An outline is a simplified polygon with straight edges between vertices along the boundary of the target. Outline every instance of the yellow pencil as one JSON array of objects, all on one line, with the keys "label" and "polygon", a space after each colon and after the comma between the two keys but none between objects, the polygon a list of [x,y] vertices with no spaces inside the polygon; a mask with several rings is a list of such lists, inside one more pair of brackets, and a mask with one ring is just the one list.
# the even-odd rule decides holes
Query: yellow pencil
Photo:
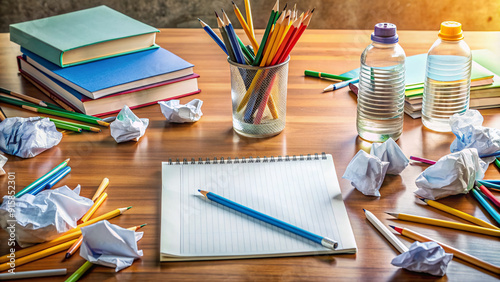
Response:
[{"label": "yellow pencil", "polygon": [[269,39],[267,40],[266,45],[264,51],[264,55],[262,61],[261,59],[260,67],[261,67],[265,66],[271,51],[271,50],[280,28],[284,20],[285,16],[286,13],[282,13],[281,15],[276,22],[274,26],[274,28],[271,34]]},{"label": "yellow pencil", "polygon": [[82,227],[87,226],[99,221],[103,220],[107,220],[113,218],[122,214],[126,211],[132,208],[131,205],[130,207],[120,208],[119,208],[107,213],[83,223],[78,225],[78,226],[62,234],[63,235],[65,235],[77,232],[81,232],[80,229]]},{"label": "yellow pencil", "polygon": [[[34,253],[66,242],[72,240],[76,239],[81,235],[81,231],[80,230],[77,232],[75,232],[67,235],[61,236],[57,238],[50,241],[38,244],[25,248],[16,251],[16,258],[18,258],[26,256]],[[6,254],[5,256],[0,257],[0,263],[6,262],[10,260],[9,259]]]},{"label": "yellow pencil", "polygon": [[109,184],[109,180],[108,178],[104,178],[92,198],[92,201],[95,201],[100,195],[107,187]]},{"label": "yellow pencil", "polygon": [[401,213],[392,213],[386,212],[386,213],[399,219],[414,222],[443,227],[472,232],[491,236],[500,237],[500,230],[493,229],[472,225],[454,222],[443,220],[424,217],[412,215]]},{"label": "yellow pencil", "polygon": [[[15,266],[17,267],[24,264],[43,258],[48,256],[65,250],[74,243],[77,239],[74,239],[63,243],[43,250],[23,257],[20,257],[16,258],[15,262]],[[0,265],[0,271],[4,271],[11,268],[11,264],[12,263],[8,262]]]},{"label": "yellow pencil", "polygon": [[476,224],[483,227],[500,230],[500,228],[487,222],[473,216],[461,211],[448,206],[433,200],[427,199],[420,199],[429,205],[430,206],[451,214]]},{"label": "yellow pencil", "polygon": [[244,0],[245,6],[246,17],[246,21],[248,24],[249,29],[253,37],[254,39],[255,37],[254,27],[253,24],[253,20],[251,12],[251,7],[250,0]]},{"label": "yellow pencil", "polygon": [[407,228],[403,228],[392,226],[391,227],[395,230],[401,234],[410,238],[417,241],[423,242],[427,242],[432,241],[440,245],[444,249],[446,253],[452,253],[456,259],[456,257],[477,266],[495,273],[500,275],[500,267],[484,261],[471,255],[447,245],[430,238],[411,230]]},{"label": "yellow pencil", "polygon": [[286,16],[279,28],[278,33],[274,41],[270,52],[265,65],[268,66],[270,65],[273,59],[276,54],[279,44],[282,40],[284,36],[284,32],[290,21],[290,17]]},{"label": "yellow pencil", "polygon": [[239,9],[236,4],[232,1],[233,7],[233,9],[242,27],[251,43],[254,50],[254,54],[255,56],[259,48],[259,43],[258,45],[257,41],[252,33],[249,28],[249,27],[245,21]]},{"label": "yellow pencil", "polygon": [[82,222],[85,222],[89,220],[92,215],[93,215],[106,199],[108,195],[106,194],[108,193],[102,193],[98,198],[87,212],[81,219]]}]

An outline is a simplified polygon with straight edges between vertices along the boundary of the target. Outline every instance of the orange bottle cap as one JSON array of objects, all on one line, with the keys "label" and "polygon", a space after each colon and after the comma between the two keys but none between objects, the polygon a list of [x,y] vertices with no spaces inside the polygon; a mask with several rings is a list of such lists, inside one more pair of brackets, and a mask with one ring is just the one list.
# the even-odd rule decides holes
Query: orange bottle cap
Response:
[{"label": "orange bottle cap", "polygon": [[452,21],[446,21],[441,23],[441,27],[440,31],[438,35],[441,39],[445,40],[456,41],[463,39],[462,25],[458,22]]}]

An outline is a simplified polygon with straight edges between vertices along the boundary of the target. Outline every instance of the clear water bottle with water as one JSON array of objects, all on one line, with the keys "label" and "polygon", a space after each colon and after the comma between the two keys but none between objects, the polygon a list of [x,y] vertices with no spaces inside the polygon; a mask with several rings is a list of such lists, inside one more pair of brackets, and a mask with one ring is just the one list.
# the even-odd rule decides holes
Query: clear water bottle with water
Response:
[{"label": "clear water bottle with water", "polygon": [[449,119],[453,114],[465,112],[469,107],[471,64],[472,57],[470,49],[463,39],[461,24],[453,21],[447,21],[442,23],[438,39],[429,50],[427,59],[422,108],[422,121],[424,126],[432,130],[440,132],[448,132],[452,130],[449,124]]},{"label": "clear water bottle with water", "polygon": [[360,137],[365,140],[373,142],[383,142],[390,138],[396,140],[400,137],[403,128],[404,108],[405,78],[405,52],[398,43],[399,38],[396,32],[396,25],[389,23],[379,23],[375,25],[374,31],[371,36],[372,43],[365,49],[361,56],[361,63],[357,110],[357,130]]}]

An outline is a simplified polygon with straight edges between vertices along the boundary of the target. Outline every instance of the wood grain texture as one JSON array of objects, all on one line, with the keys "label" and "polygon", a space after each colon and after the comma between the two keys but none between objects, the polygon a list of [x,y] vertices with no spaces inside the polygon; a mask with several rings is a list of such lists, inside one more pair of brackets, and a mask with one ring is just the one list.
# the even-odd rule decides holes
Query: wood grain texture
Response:
[{"label": "wood grain texture", "polygon": [[[446,277],[438,278],[429,275],[413,273],[393,266],[389,262],[398,254],[365,218],[362,208],[370,210],[384,223],[408,227],[492,263],[500,265],[500,245],[497,238],[390,219],[384,211],[402,212],[450,220],[462,221],[436,209],[415,204],[415,178],[428,166],[419,164],[409,165],[400,176],[387,176],[381,189],[381,198],[364,196],[352,187],[348,181],[340,178],[349,162],[359,149],[369,150],[369,144],[357,138],[355,122],[356,116],[356,98],[345,89],[322,94],[322,89],[332,82],[303,76],[303,71],[307,69],[339,74],[359,66],[360,54],[369,42],[370,31],[307,30],[292,52],[290,62],[286,127],[282,133],[272,138],[254,139],[239,136],[232,129],[229,67],[221,50],[202,29],[164,29],[158,36],[158,44],[194,64],[196,73],[200,74],[199,85],[202,92],[195,96],[181,98],[181,104],[197,98],[204,101],[201,120],[193,124],[170,124],[166,122],[158,104],[133,111],[140,117],[151,119],[146,135],[137,142],[117,144],[109,134],[109,128],[104,128],[102,133],[65,133],[61,144],[32,159],[23,159],[11,156],[4,169],[16,175],[16,186],[18,191],[68,157],[73,171],[61,182],[73,188],[78,184],[82,185],[82,195],[91,198],[104,176],[109,178],[108,198],[96,214],[99,215],[116,208],[134,206],[131,210],[109,222],[125,227],[148,223],[143,229],[145,234],[138,247],[144,251],[144,257],[119,273],[110,268],[97,266],[83,277],[83,281],[144,280],[186,280],[190,281],[247,280],[282,281],[286,280],[333,281],[357,280],[378,281],[398,280],[405,281],[431,280],[472,281],[498,279],[484,270],[455,260],[450,263]],[[359,249],[356,255],[345,255],[220,261],[159,263],[161,172],[161,162],[170,159],[294,155],[322,152],[332,154],[344,199]],[[420,119],[413,120],[405,115],[404,132],[398,143],[407,156],[414,155],[436,160],[449,152],[449,147],[454,135],[432,132],[423,128]],[[9,42],[8,34],[0,34],[0,86],[18,92],[43,97],[39,91],[17,73],[15,57],[19,52],[18,46]],[[408,56],[426,52],[436,38],[436,32],[400,31],[400,41]],[[84,262],[78,255],[64,261],[64,252],[18,267],[17,271],[67,267],[69,275]],[[445,198],[442,202],[487,221],[493,220],[469,194]],[[500,32],[465,32],[465,39],[472,49],[500,47]],[[500,127],[500,109],[481,110],[487,127]],[[29,116],[32,114],[1,104],[7,116]],[[0,230],[0,256],[8,252],[7,233]],[[500,178],[499,170],[490,165],[485,178]],[[7,176],[0,178],[0,195],[7,192]],[[58,281],[64,278],[54,277],[39,281]],[[242,30],[236,30],[241,37],[245,38]],[[407,239],[401,238],[408,246],[411,242]],[[262,29],[256,35],[262,37]]]}]

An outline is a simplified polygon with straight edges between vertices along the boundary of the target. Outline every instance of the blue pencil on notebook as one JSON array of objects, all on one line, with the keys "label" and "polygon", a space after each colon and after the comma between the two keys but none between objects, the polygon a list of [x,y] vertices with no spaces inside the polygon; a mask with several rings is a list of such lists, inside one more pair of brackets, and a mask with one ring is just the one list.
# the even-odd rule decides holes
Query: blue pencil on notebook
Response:
[{"label": "blue pencil on notebook", "polygon": [[223,15],[223,19],[226,31],[232,47],[238,64],[245,64],[245,59],[237,38],[236,34],[232,25],[226,13],[222,9]]},{"label": "blue pencil on notebook", "polygon": [[359,82],[359,78],[353,78],[353,79],[345,81],[340,82],[338,83],[332,84],[328,86],[323,90],[324,92],[329,91],[333,91],[347,86],[351,83],[354,83],[352,84]]},{"label": "blue pencil on notebook", "polygon": [[209,199],[220,204],[237,211],[262,221],[283,229],[310,240],[316,243],[321,245],[326,248],[334,250],[338,247],[338,242],[335,241],[326,237],[323,237],[297,227],[285,222],[252,209],[227,199],[214,193],[201,190],[197,190],[202,194]]},{"label": "blue pencil on notebook", "polygon": [[40,184],[35,188],[29,192],[28,193],[32,195],[35,195],[42,191],[46,189],[50,189],[58,182],[63,178],[71,171],[71,167],[67,166],[66,166],[55,174]]},{"label": "blue pencil on notebook", "polygon": [[207,33],[219,46],[226,54],[227,56],[228,54],[228,52],[223,42],[218,36],[211,28],[210,26],[209,26],[204,22],[200,19],[198,18],[199,21],[203,28]]}]

